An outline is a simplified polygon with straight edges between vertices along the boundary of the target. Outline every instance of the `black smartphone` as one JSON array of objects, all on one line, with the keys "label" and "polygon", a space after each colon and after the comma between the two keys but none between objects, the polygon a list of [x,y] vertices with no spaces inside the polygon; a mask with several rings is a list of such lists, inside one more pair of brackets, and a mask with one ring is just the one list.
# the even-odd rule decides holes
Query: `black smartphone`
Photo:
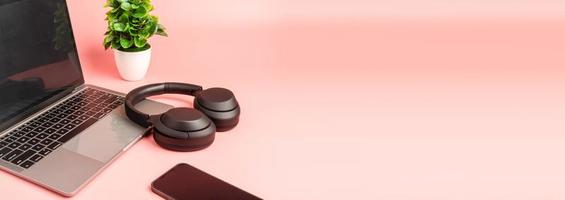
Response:
[{"label": "black smartphone", "polygon": [[151,184],[152,191],[164,198],[170,200],[206,199],[213,199],[222,200],[226,199],[249,200],[259,200],[262,199],[236,187],[213,176],[190,165],[182,163],[175,166],[157,179]]}]

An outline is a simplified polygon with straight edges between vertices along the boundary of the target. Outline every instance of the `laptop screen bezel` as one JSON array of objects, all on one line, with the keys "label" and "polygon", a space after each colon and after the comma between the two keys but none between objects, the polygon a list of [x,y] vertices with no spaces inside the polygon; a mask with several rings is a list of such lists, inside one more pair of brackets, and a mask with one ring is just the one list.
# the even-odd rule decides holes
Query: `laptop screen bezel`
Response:
[{"label": "laptop screen bezel", "polygon": [[[0,123],[0,133],[8,129],[26,119],[43,109],[49,106],[63,98],[74,91],[78,87],[85,84],[85,82],[81,64],[80,59],[77,59],[78,68],[80,75],[77,80],[73,82],[67,86],[68,88],[54,94],[50,97],[41,102],[26,109],[19,114],[4,122]],[[67,15],[67,19],[70,21],[69,26],[71,37],[74,40],[71,53],[75,53],[77,56],[77,58],[80,58],[77,49],[76,41],[74,31],[72,27],[72,22],[67,2],[63,1],[65,5],[65,11]]]}]

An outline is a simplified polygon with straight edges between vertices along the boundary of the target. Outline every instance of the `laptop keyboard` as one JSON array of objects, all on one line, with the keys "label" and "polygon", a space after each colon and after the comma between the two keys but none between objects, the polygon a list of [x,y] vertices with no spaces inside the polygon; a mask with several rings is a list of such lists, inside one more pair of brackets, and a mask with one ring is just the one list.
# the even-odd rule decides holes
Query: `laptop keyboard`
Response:
[{"label": "laptop keyboard", "polygon": [[0,158],[11,163],[27,169],[58,148],[63,144],[87,128],[119,106],[123,104],[125,98],[92,88],[87,88],[80,92],[32,120],[22,125],[4,136],[0,140]]}]

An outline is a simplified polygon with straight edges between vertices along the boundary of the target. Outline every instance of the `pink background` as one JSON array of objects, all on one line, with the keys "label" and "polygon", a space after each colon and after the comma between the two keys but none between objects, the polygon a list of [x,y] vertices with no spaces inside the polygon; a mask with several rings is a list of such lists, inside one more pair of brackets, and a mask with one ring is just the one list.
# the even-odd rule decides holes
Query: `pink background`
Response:
[{"label": "pink background", "polygon": [[[213,86],[225,86],[235,91],[243,109],[241,124],[234,130],[218,134],[215,143],[208,149],[191,153],[177,153],[161,149],[148,137],[127,152],[77,195],[76,199],[158,199],[149,189],[150,182],[177,163],[186,162],[266,199],[427,199],[442,200],[465,199],[497,200],[544,199],[565,199],[565,161],[562,154],[565,148],[565,0],[251,0],[229,1],[155,0],[155,12],[168,29],[169,38],[152,38],[153,62],[146,79],[139,82],[127,82],[120,79],[115,68],[111,51],[104,51],[101,44],[105,29],[103,1],[69,0],[73,25],[87,82],[125,92],[143,84],[164,81],[181,81]],[[4,198],[43,199],[62,197],[3,172],[0,176],[0,190]],[[179,106],[188,106],[193,99],[169,95],[158,99]]]}]

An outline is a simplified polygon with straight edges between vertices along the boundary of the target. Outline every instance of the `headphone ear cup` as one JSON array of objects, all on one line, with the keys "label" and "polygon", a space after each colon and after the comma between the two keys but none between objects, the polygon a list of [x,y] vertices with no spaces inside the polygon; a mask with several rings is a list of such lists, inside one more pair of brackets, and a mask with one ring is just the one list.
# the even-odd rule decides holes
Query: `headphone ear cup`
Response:
[{"label": "headphone ear cup", "polygon": [[194,138],[182,139],[171,137],[167,135],[160,132],[154,128],[152,130],[154,139],[157,144],[162,147],[166,149],[175,151],[184,152],[197,151],[206,148],[212,144],[215,138],[215,131],[213,127],[206,131],[209,132],[206,137]]},{"label": "headphone ear cup", "polygon": [[233,110],[225,112],[221,112],[210,110],[206,108],[203,107],[197,103],[195,103],[194,107],[199,110],[203,112],[206,116],[212,120],[215,125],[218,132],[222,132],[230,130],[234,128],[239,123],[239,119],[240,111],[239,107]]},{"label": "headphone ear cup", "polygon": [[173,108],[163,114],[152,116],[150,120],[154,126],[152,129],[154,139],[158,144],[164,148],[176,151],[196,151],[207,147],[212,144],[215,138],[216,127],[211,120],[198,110],[187,108]]},{"label": "headphone ear cup", "polygon": [[231,129],[235,127],[239,122],[240,108],[234,94],[230,90],[223,88],[211,88],[199,92],[195,95],[194,108],[195,108],[203,113],[214,122],[218,131],[226,131]]}]

